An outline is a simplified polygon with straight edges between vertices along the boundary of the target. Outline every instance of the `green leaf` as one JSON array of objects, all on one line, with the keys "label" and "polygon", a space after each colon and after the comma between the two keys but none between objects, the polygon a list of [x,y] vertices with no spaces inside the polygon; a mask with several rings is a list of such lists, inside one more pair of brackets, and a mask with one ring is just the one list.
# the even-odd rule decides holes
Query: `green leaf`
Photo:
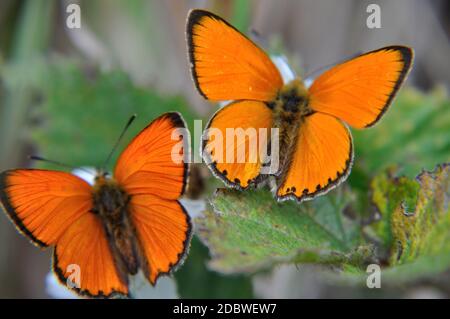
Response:
[{"label": "green leaf", "polygon": [[375,127],[363,130],[352,130],[355,147],[355,155],[354,166],[349,177],[348,182],[357,196],[357,201],[355,205],[355,212],[365,219],[371,218],[371,201],[368,195],[373,177],[389,168],[397,167],[398,173],[413,179],[422,169],[431,169],[438,163],[447,162],[450,158],[450,135],[448,131],[450,124],[450,101],[444,89],[435,89],[432,93],[425,94],[411,88],[403,88],[387,112]]},{"label": "green leaf", "polygon": [[236,28],[245,34],[248,30],[250,20],[251,8],[251,4],[249,1],[245,0],[234,0],[233,5],[233,12],[231,20],[231,24]]},{"label": "green leaf", "polygon": [[360,230],[358,225],[349,221],[343,216],[342,212],[351,199],[348,193],[341,189],[328,196],[321,197],[311,202],[300,204],[292,202],[279,203],[274,200],[272,194],[265,190],[240,192],[220,189],[211,200],[213,210],[206,211],[204,216],[196,219],[199,237],[209,247],[212,258],[210,265],[212,269],[225,273],[254,272],[280,262],[301,263],[314,263],[338,265],[347,264],[361,265],[371,252],[370,247],[357,245],[360,240]]},{"label": "green leaf", "polygon": [[423,172],[417,178],[420,190],[417,196],[417,204],[407,211],[405,205],[393,212],[392,227],[396,242],[393,244],[396,245],[392,258],[392,264],[404,264],[410,262],[414,262],[418,257],[424,256],[444,255],[450,253],[450,217],[448,204],[450,196],[450,164],[444,164],[436,167],[433,172]]},{"label": "green leaf", "polygon": [[353,186],[368,187],[367,176],[372,176],[393,165],[400,165],[401,173],[409,177],[413,177],[424,168],[431,169],[438,163],[447,162],[450,157],[450,134],[448,134],[450,125],[450,101],[444,90],[436,90],[430,94],[423,94],[416,90],[404,88],[386,114],[374,128],[359,131],[352,130],[355,142],[355,166],[349,180]]},{"label": "green leaf", "polygon": [[[84,67],[75,61],[66,59],[57,59],[50,62],[46,60],[35,61],[30,68],[25,65],[10,66],[5,72],[8,77],[8,85],[14,87],[17,81],[18,74],[24,74],[24,69],[28,69],[28,80],[40,102],[38,108],[29,116],[32,123],[30,135],[38,147],[38,153],[45,157],[76,166],[97,166],[102,164],[111,150],[124,126],[132,114],[137,114],[137,118],[130,128],[121,144],[122,148],[141,130],[155,118],[164,112],[173,111],[179,111],[188,122],[188,126],[192,127],[194,115],[183,98],[175,96],[163,96],[152,90],[136,87],[125,73],[120,71],[104,72]],[[121,151],[117,151],[114,157],[118,156]],[[109,165],[113,166],[114,158]]]},{"label": "green leaf", "polygon": [[250,277],[242,275],[228,276],[224,276],[216,272],[210,270],[205,266],[205,261],[208,257],[208,250],[195,236],[192,241],[189,256],[181,269],[175,273],[179,296],[182,298],[253,298],[252,282]]},{"label": "green leaf", "polygon": [[397,228],[392,228],[393,223],[399,227],[407,226],[402,221],[398,220],[396,212],[400,211],[402,212],[410,207],[414,207],[416,203],[416,197],[419,186],[417,182],[406,177],[394,177],[395,169],[391,169],[378,175],[374,178],[371,184],[371,199],[374,206],[379,214],[378,219],[372,226],[376,234],[380,238],[385,249],[389,249],[392,245],[394,240],[394,233]]},{"label": "green leaf", "polygon": [[[379,224],[374,226],[381,235],[390,234],[384,237],[384,244],[390,243],[390,255],[387,261],[389,266],[384,268],[382,274],[383,282],[389,285],[413,283],[420,279],[427,278],[450,269],[450,209],[449,205],[450,193],[450,164],[443,164],[437,166],[433,172],[423,172],[414,180],[403,177],[398,178],[385,174],[377,177],[372,184],[374,191],[374,197],[377,207],[382,210],[382,218]],[[355,271],[356,276],[349,279],[359,281],[365,280],[366,275],[359,271]]]}]

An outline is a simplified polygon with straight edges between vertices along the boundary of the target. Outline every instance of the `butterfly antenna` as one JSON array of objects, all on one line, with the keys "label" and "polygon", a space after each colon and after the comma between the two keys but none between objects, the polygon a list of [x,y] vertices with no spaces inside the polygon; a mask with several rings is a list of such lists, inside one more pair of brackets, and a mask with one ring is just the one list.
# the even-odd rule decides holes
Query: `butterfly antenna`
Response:
[{"label": "butterfly antenna", "polygon": [[45,162],[53,164],[59,166],[67,168],[69,168],[72,170],[77,169],[84,170],[82,171],[89,173],[91,176],[93,173],[91,171],[87,170],[82,167],[77,167],[63,163],[56,161],[47,159],[39,156],[31,155],[27,157],[31,160]]},{"label": "butterfly antenna", "polygon": [[102,166],[102,168],[106,168],[106,166],[110,160],[112,156],[115,152],[121,140],[125,134],[128,129],[135,119],[137,115],[135,114],[133,114],[130,118],[125,126],[116,142],[107,158]]}]

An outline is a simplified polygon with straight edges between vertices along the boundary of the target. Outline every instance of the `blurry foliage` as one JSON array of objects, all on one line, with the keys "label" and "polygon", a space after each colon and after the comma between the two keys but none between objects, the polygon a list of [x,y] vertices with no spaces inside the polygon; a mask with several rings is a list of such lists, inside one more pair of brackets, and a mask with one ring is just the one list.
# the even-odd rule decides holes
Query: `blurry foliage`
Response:
[{"label": "blurry foliage", "polygon": [[192,241],[189,256],[183,266],[175,274],[178,286],[178,293],[181,298],[250,298],[253,296],[251,279],[247,276],[225,276],[207,269],[205,262],[208,258],[208,249],[202,245],[195,236]]},{"label": "blurry foliage", "polygon": [[[50,40],[51,26],[51,16],[55,9],[55,1],[37,0],[35,1],[29,1],[24,4],[20,13],[14,35],[9,44],[10,48],[6,54],[9,58],[9,63],[13,65],[19,65],[23,63],[27,63],[35,57],[44,54]],[[0,148],[2,151],[0,154],[0,166],[2,169],[13,165],[19,160],[22,149],[21,138],[21,131],[26,122],[28,108],[33,98],[26,78],[28,72],[24,72],[15,77],[16,81],[15,85],[10,87],[6,90],[0,92]],[[0,55],[0,74],[1,80],[0,85],[4,81],[8,81],[8,77],[3,75],[4,64]]]},{"label": "blurry foliage", "polygon": [[[40,102],[34,109],[30,119],[33,125],[32,137],[38,146],[38,153],[42,156],[75,166],[98,166],[102,164],[111,150],[119,135],[130,116],[135,113],[139,116],[130,128],[122,144],[122,148],[143,128],[152,120],[164,112],[173,111],[179,111],[188,123],[188,127],[192,127],[194,115],[184,100],[180,97],[164,96],[143,88],[135,87],[126,74],[120,71],[114,71],[107,73],[99,72],[95,69],[83,68],[76,62],[65,59],[57,59],[57,62],[48,63],[44,60],[35,61],[29,65],[12,66],[4,71],[5,76],[8,86],[15,86],[17,76],[26,74],[35,95]],[[28,72],[24,73],[22,68],[26,68]],[[116,158],[120,151],[115,154]]]},{"label": "blurry foliage", "polygon": [[246,33],[248,31],[250,20],[249,22],[249,17],[251,13],[251,2],[247,0],[235,0],[233,3],[233,10],[230,23],[235,27],[242,32]]},{"label": "blurry foliage", "polygon": [[[381,120],[375,127],[364,130],[352,130],[355,144],[355,165],[350,180],[352,184],[357,184],[356,178],[364,177],[363,182],[375,174],[392,165],[399,165],[400,173],[412,178],[422,169],[431,169],[438,163],[450,161],[450,136],[449,132],[450,124],[450,102],[444,89],[436,89],[429,94],[425,94],[410,88],[404,88]],[[366,187],[370,186],[367,182]]]}]

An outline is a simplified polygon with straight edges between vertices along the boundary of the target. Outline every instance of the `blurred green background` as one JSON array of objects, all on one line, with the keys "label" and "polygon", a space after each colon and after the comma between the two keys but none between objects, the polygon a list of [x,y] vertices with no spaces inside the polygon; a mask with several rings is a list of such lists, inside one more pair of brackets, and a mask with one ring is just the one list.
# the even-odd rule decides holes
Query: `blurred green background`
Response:
[{"label": "blurred green background", "polygon": [[[137,112],[138,117],[122,146],[141,128],[162,112],[176,110],[182,112],[192,130],[194,119],[207,120],[217,107],[204,101],[196,91],[189,75],[185,38],[185,22],[188,11],[193,8],[206,8],[224,17],[243,32],[258,31],[258,43],[272,52],[283,52],[300,74],[307,74],[360,52],[392,44],[401,44],[413,47],[416,53],[415,64],[403,92],[382,123],[371,130],[355,133],[356,163],[348,184],[358,198],[356,208],[364,212],[370,205],[368,195],[369,185],[375,174],[393,166],[402,174],[413,177],[423,169],[431,170],[438,163],[449,161],[450,104],[446,93],[450,86],[450,3],[443,0],[426,1],[416,0],[386,1],[266,0],[185,1],[173,0],[107,0],[73,1],[39,0],[0,0],[0,170],[35,165],[27,160],[28,154],[37,154],[77,166],[95,166],[103,161],[130,115]],[[154,291],[153,297],[293,297],[450,297],[449,286],[428,281],[379,291],[323,281],[313,267],[278,266],[256,274],[223,275],[208,268],[208,250],[195,236],[187,261],[166,289]],[[16,232],[4,214],[0,214],[0,298],[47,298],[56,296],[48,293],[47,275],[50,263],[50,251],[41,252]],[[381,8],[381,29],[366,28],[367,8],[368,3],[378,3]],[[70,29],[66,26],[67,6],[73,2],[81,7],[81,29]],[[442,278],[450,277],[446,271]]]}]

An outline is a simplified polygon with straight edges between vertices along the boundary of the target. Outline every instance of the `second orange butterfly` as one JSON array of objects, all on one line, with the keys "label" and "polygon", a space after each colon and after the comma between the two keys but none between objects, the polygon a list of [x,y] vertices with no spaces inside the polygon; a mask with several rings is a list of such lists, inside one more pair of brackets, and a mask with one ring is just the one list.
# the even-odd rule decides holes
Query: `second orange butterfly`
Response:
[{"label": "second orange butterfly", "polygon": [[[278,200],[293,199],[300,201],[311,199],[330,190],[346,179],[350,172],[354,153],[351,133],[347,125],[360,129],[373,126],[385,113],[406,77],[412,65],[413,50],[405,46],[394,45],[371,51],[333,67],[318,77],[308,89],[300,78],[285,84],[278,70],[268,55],[255,44],[219,16],[203,10],[192,10],[189,15],[187,25],[187,40],[193,78],[199,93],[208,100],[217,101],[234,100],[219,110],[209,121],[204,136],[202,155],[213,173],[227,185],[239,189],[244,189],[265,180],[272,174],[276,181],[275,195]],[[222,132],[222,136],[227,136],[227,129],[247,129],[267,130],[270,142],[271,128],[276,128],[278,133],[279,154],[274,154],[274,144],[269,156],[248,145],[260,145],[264,142],[258,134],[248,135],[239,143],[234,143],[235,137],[217,140],[216,132]],[[262,174],[264,163],[274,160],[274,156],[278,156],[279,168],[270,174]],[[244,153],[238,151],[241,146],[247,149]],[[218,143],[223,151],[217,153]]]}]

